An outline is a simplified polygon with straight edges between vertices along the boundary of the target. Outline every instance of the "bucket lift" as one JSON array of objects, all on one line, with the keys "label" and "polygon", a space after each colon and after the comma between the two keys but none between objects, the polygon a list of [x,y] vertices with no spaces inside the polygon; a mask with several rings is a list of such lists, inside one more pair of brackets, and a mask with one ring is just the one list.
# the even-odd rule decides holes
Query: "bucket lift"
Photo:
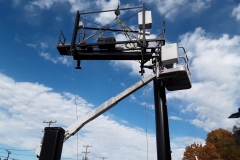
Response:
[{"label": "bucket lift", "polygon": [[[161,66],[160,66],[158,78],[161,79],[164,85],[168,91],[172,91],[186,89],[190,89],[191,87],[190,77],[189,62],[185,49],[182,47],[178,47],[176,43],[172,43],[174,44],[170,44],[163,46],[161,46]],[[184,56],[179,56],[178,53],[178,48],[182,48],[184,52]],[[185,60],[182,62],[186,65],[178,64],[180,59],[181,59]]]}]

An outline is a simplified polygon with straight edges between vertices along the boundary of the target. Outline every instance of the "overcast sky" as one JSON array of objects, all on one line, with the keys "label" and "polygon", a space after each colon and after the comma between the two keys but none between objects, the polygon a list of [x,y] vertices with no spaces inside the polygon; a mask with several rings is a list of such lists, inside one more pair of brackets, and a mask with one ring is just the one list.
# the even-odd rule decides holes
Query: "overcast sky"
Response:
[{"label": "overcast sky", "polygon": [[[0,0],[0,56],[0,158],[8,156],[5,149],[11,150],[10,158],[29,160],[37,159],[34,152],[44,134],[42,130],[48,125],[42,121],[57,121],[53,126],[67,127],[110,98],[116,95],[149,74],[152,70],[147,70],[143,77],[139,73],[139,63],[134,61],[81,61],[82,70],[75,70],[76,63],[71,57],[61,56],[56,48],[61,29],[66,37],[67,44],[71,42],[76,11],[85,12],[116,9],[120,2],[120,8],[139,6],[145,3],[148,10],[152,11],[153,27],[149,31],[154,38],[161,33],[162,21],[166,21],[166,43],[176,43],[186,49],[190,62],[192,88],[188,90],[167,92],[168,111],[172,156],[172,160],[181,160],[186,146],[194,142],[199,143],[204,143],[206,136],[210,131],[221,127],[230,131],[238,119],[227,119],[229,115],[237,111],[240,104],[240,26],[240,3],[236,0],[221,1],[217,0],[135,0],[130,2],[126,0],[95,0],[88,1],[80,0]],[[74,136],[64,143],[62,158],[71,160],[82,159],[85,149],[82,145],[92,145],[89,149],[88,159],[93,160],[102,157],[115,160],[156,159],[156,141],[153,84],[149,84],[125,99],[114,107],[85,126],[79,131],[78,136]],[[113,21],[116,16],[113,12],[85,16],[84,25],[92,27],[101,26]],[[123,22],[133,29],[138,29],[137,15]],[[137,9],[130,11],[122,11],[119,18],[123,20],[137,13]],[[113,33],[109,36],[115,36],[117,40],[124,40],[124,35]]]}]

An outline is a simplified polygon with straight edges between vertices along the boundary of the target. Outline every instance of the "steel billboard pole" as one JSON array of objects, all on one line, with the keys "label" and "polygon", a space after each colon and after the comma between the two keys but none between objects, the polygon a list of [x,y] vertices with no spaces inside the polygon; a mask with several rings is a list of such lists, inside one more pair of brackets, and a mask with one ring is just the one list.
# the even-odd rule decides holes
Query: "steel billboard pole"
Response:
[{"label": "steel billboard pole", "polygon": [[154,89],[154,93],[155,111],[156,130],[156,134],[157,154],[157,160],[171,160],[170,138],[169,133],[168,114],[167,109],[167,105],[166,96],[165,87],[160,79],[155,78],[153,82]]}]

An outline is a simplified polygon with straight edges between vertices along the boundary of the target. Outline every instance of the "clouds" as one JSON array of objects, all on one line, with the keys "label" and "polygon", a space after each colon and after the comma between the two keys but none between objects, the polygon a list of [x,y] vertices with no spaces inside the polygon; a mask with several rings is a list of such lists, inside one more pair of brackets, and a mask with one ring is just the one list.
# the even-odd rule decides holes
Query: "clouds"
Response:
[{"label": "clouds", "polygon": [[156,0],[149,0],[151,1],[147,1],[147,3],[154,4],[157,8],[158,12],[166,18],[171,20],[175,19],[175,17],[180,13],[184,13],[182,12],[188,13],[195,14],[193,13],[198,13],[210,7],[211,5],[211,0],[196,0],[192,1],[188,0],[164,0],[160,1]]},{"label": "clouds", "polygon": [[206,132],[220,127],[227,128],[232,126],[235,122],[226,118],[237,108],[237,99],[239,99],[239,92],[238,88],[240,81],[240,54],[239,56],[240,48],[239,46],[240,42],[240,36],[236,36],[230,37],[227,33],[217,38],[211,38],[202,28],[198,28],[193,32],[189,32],[181,36],[180,37],[180,45],[185,47],[191,60],[192,83],[192,87],[190,90],[175,92],[168,92],[168,99],[172,99],[176,98],[189,104],[180,111],[184,113],[188,112],[197,114],[195,118],[190,120],[190,123],[203,128]]},{"label": "clouds", "polygon": [[[76,121],[76,114],[75,95],[68,93],[60,93],[54,92],[52,88],[36,83],[22,82],[18,82],[11,78],[1,73],[0,76],[1,81],[0,82],[0,99],[1,117],[0,126],[5,129],[0,131],[0,143],[9,145],[10,146],[17,146],[22,149],[35,149],[40,142],[41,138],[43,135],[42,130],[44,127],[43,121],[57,120],[58,124],[53,124],[53,126],[60,126],[65,128]],[[105,156],[112,159],[121,159],[123,155],[130,155],[124,159],[141,159],[146,158],[147,154],[146,139],[146,134],[143,128],[133,128],[126,126],[132,121],[120,120],[117,122],[113,116],[102,115],[97,118],[86,125],[80,130],[79,139],[79,149],[83,145],[91,144],[93,146],[90,150],[89,158],[93,159],[100,156]],[[186,136],[184,142],[180,141],[183,137],[174,137],[171,142],[173,154],[173,159],[180,160],[182,156],[185,146],[189,144],[189,140],[199,143],[199,139],[188,137],[188,142]],[[94,108],[92,104],[79,96],[76,96],[76,101],[78,113],[78,117],[82,117],[92,110]],[[64,143],[63,152],[62,157],[76,157],[76,136],[72,136],[68,141]],[[148,159],[156,159],[156,143],[155,134],[148,134]],[[1,110],[4,109],[8,109],[7,114]]]},{"label": "clouds", "polygon": [[169,119],[174,120],[184,120],[182,118],[175,116],[169,116]]},{"label": "clouds", "polygon": [[[69,11],[72,13],[76,13],[77,9],[78,10],[81,12],[88,11],[94,8],[94,9],[99,10],[105,10],[116,9],[120,1],[118,0],[109,0],[111,1],[103,0],[86,1],[82,0],[51,0],[53,1],[45,0],[36,0],[32,1],[29,1],[24,7],[26,11],[31,12],[36,12],[36,9],[44,10],[48,10],[52,8],[54,4],[59,3],[66,3],[70,4],[70,8],[71,7]],[[97,15],[98,16],[94,15],[95,17],[95,21],[100,24],[104,25],[109,23],[114,20],[116,16],[114,13],[115,12],[105,12]],[[13,3],[14,5],[18,5],[19,4],[19,0],[14,0]],[[131,6],[128,4],[122,5],[127,7]],[[124,13],[123,11],[122,14]]]},{"label": "clouds", "polygon": [[51,53],[44,51],[50,48],[49,47],[47,43],[45,42],[40,42],[38,43],[26,43],[27,46],[33,48],[38,51],[39,49],[42,50],[42,51],[38,54],[46,60],[50,61],[55,64],[59,63],[62,64],[69,66],[72,64],[72,57],[64,56],[53,56]]},{"label": "clouds", "polygon": [[[68,93],[57,93],[53,91],[53,89],[37,83],[21,82],[16,82],[15,80],[8,77],[6,75],[0,74],[0,87],[2,88],[0,92],[0,103],[1,111],[7,111],[5,112],[0,112],[0,126],[5,129],[0,131],[0,143],[12,146],[17,146],[23,149],[31,149],[36,148],[40,141],[43,134],[41,130],[44,128],[43,121],[46,120],[57,120],[57,126],[61,126],[65,128],[76,121],[75,108],[75,95]],[[111,118],[111,117],[102,115],[82,128],[80,132],[80,146],[92,143],[93,147],[91,150],[101,156],[103,155],[113,159],[119,159],[124,155],[131,153],[131,156],[126,159],[132,159],[135,157],[142,158],[146,156],[146,148],[145,133],[142,129],[129,127],[121,124]],[[78,116],[82,117],[88,113],[89,111],[93,109],[93,105],[80,97],[76,95],[76,102],[78,110]],[[64,145],[63,157],[72,157],[76,155],[76,150],[73,149],[74,144],[76,144],[76,137],[72,137],[70,141]],[[151,150],[151,159],[156,159],[155,148],[155,136],[149,133],[149,147]],[[91,158],[93,155],[89,154]]]},{"label": "clouds", "polygon": [[37,8],[43,10],[47,10],[51,8],[52,8],[55,3],[66,3],[70,4],[71,7],[70,10],[71,13],[75,13],[78,10],[84,11],[85,10],[89,9],[89,7],[95,3],[87,1],[81,0],[51,0],[53,1],[45,0],[33,0],[35,1],[30,1],[26,4],[25,5],[25,10],[29,11],[33,11]]},{"label": "clouds", "polygon": [[[119,1],[117,0],[112,0],[108,1],[104,0],[96,0],[96,2],[95,2],[98,8],[102,9],[100,10],[105,10],[116,9],[118,5]],[[101,24],[107,24],[114,20],[116,16],[114,13],[115,12],[103,12],[105,13],[100,13],[95,19],[95,21]],[[103,20],[104,18],[104,22]]]},{"label": "clouds", "polygon": [[33,0],[35,1],[30,1],[25,5],[25,9],[30,10],[31,10],[37,7],[37,8],[42,9],[50,9],[54,4],[55,3],[61,3],[68,2],[71,6],[71,7],[70,11],[74,13],[75,12],[78,10],[84,10],[88,8],[89,7],[89,3],[85,1],[79,0],[81,1],[77,0],[51,0],[53,1],[45,0]]},{"label": "clouds", "polygon": [[[73,0],[55,0],[51,1],[41,0],[24,1],[18,0],[12,0],[8,8],[4,6],[2,11],[7,15],[2,17],[3,21],[10,25],[2,25],[5,45],[1,48],[1,52],[7,55],[2,57],[1,70],[10,75],[15,75],[14,79],[0,73],[0,82],[7,86],[10,90],[0,84],[0,113],[0,127],[6,129],[0,131],[0,143],[12,146],[19,146],[20,148],[33,149],[38,145],[43,134],[41,131],[44,127],[43,120],[58,120],[57,126],[66,127],[76,121],[76,114],[75,95],[67,91],[70,87],[71,72],[66,65],[70,65],[72,57],[68,56],[60,56],[56,48],[55,48],[59,30],[63,30],[68,41],[71,41],[72,31],[76,10],[84,12],[114,9],[118,6],[118,0],[95,0],[91,1]],[[238,90],[240,74],[239,69],[240,60],[239,55],[239,41],[238,31],[231,31],[231,33],[218,35],[222,31],[216,25],[231,21],[228,25],[234,27],[238,22],[238,5],[233,9],[230,2],[221,2],[225,7],[219,12],[219,4],[212,1],[166,0],[161,1],[149,0],[146,5],[148,9],[152,10],[153,19],[156,23],[151,30],[152,34],[158,33],[161,26],[159,19],[164,17],[173,20],[183,16],[184,21],[169,22],[167,28],[172,34],[166,37],[171,41],[181,34],[179,38],[179,46],[184,46],[188,52],[190,62],[192,89],[174,92],[167,92],[171,138],[172,154],[173,160],[180,160],[185,147],[193,142],[201,143],[202,139],[196,138],[205,136],[206,132],[219,127],[228,128],[236,121],[226,119],[230,114],[237,111],[240,95]],[[88,144],[93,146],[90,150],[89,159],[95,159],[104,156],[110,159],[122,159],[123,155],[130,155],[128,159],[143,159],[147,156],[145,125],[145,118],[139,117],[149,113],[149,141],[149,159],[156,159],[156,150],[154,128],[154,113],[152,84],[133,94],[120,104],[129,110],[114,108],[107,113],[99,117],[82,128],[79,133],[79,154],[83,150],[82,145]],[[101,101],[101,97],[110,96],[115,93],[140,79],[140,63],[132,61],[109,61],[101,63],[96,61],[94,63],[84,61],[82,65],[87,67],[76,74],[77,84],[81,86],[76,88],[79,119],[94,108],[94,103]],[[115,13],[86,15],[87,19],[96,23],[106,24],[115,18]],[[68,140],[64,145],[63,157],[76,157],[76,135]],[[125,40],[124,34],[114,34],[117,41]],[[38,26],[32,26],[21,22],[25,15],[29,22]],[[138,30],[137,24],[132,26],[136,18],[129,21],[131,29]],[[125,8],[130,2],[121,0],[120,8]],[[24,97],[25,101],[15,97],[11,90]],[[35,82],[36,78],[43,83],[57,87],[53,88]],[[19,56],[24,57],[24,63],[16,61]],[[133,1],[132,6],[138,6],[142,1]],[[21,82],[16,79],[23,77],[25,81],[34,81],[30,82]],[[177,130],[180,123],[185,132]],[[148,75],[153,70],[147,69],[144,76]],[[28,66],[41,66],[36,70]],[[121,11],[122,20],[127,14]],[[195,129],[201,132],[186,132]],[[214,23],[209,23],[209,19],[215,19]],[[203,24],[204,29],[195,27]],[[12,37],[20,34],[21,39]],[[194,134],[195,137],[187,137]],[[36,71],[43,74],[36,74]],[[17,73],[21,69],[22,73]],[[16,55],[12,53],[20,53]]]},{"label": "clouds", "polygon": [[[240,84],[240,44],[240,36],[230,36],[227,34],[222,34],[221,36],[213,38],[201,28],[197,28],[192,32],[188,32],[180,36],[180,41],[179,46],[184,46],[187,51],[191,63],[190,68],[192,75],[191,79],[192,83],[192,87],[190,90],[186,90],[173,92],[168,92],[167,96],[169,101],[176,99],[180,100],[184,104],[180,111],[183,114],[190,114],[195,115],[195,118],[187,119],[189,123],[202,128],[206,131],[210,131],[219,127],[226,128],[230,127],[236,122],[227,118],[229,115],[237,110],[238,102],[237,102],[240,97],[240,92],[238,88]],[[113,61],[112,63],[115,67],[118,66],[129,68],[131,69],[130,74],[133,75],[138,75],[139,66],[133,62],[121,61]],[[181,120],[178,118],[174,117],[170,117],[170,119]]]},{"label": "clouds", "polygon": [[200,144],[204,144],[205,142],[205,140],[200,138],[194,137],[190,137],[186,136],[184,137],[176,137],[172,138],[171,145],[172,151],[173,149],[172,155],[172,159],[175,160],[181,160],[181,159],[183,156],[184,150],[185,152],[185,147],[189,145],[195,143],[193,142]]},{"label": "clouds", "polygon": [[63,20],[61,16],[57,16],[56,18],[55,16],[55,20],[58,22],[64,21]]},{"label": "clouds", "polygon": [[41,9],[50,9],[48,8],[52,7],[53,3],[57,1],[55,0],[51,1],[45,0],[37,0],[29,2],[28,6],[31,8],[35,6],[39,7]]},{"label": "clouds", "polygon": [[51,56],[51,54],[47,52],[42,52],[39,54],[42,58],[43,56],[45,60],[48,60],[54,63],[55,64],[59,63],[69,66],[71,65],[71,59],[70,58],[72,57],[65,57],[67,56],[61,57],[62,56],[55,57]]},{"label": "clouds", "polygon": [[233,8],[232,12],[232,16],[236,18],[236,20],[240,21],[240,3],[237,7]]},{"label": "clouds", "polygon": [[180,45],[185,46],[189,52],[189,55],[192,60],[192,64],[193,66],[191,70],[198,73],[205,73],[203,74],[194,74],[198,77],[195,77],[202,80],[208,79],[215,80],[219,82],[225,82],[230,81],[234,83],[240,78],[237,76],[239,64],[239,56],[237,50],[239,50],[240,48],[239,46],[240,38],[239,36],[235,36],[231,37],[227,34],[223,34],[222,36],[217,39],[213,39],[201,28],[197,28],[193,33],[189,32],[180,37],[181,41]]},{"label": "clouds", "polygon": [[[24,10],[24,14],[19,18],[25,21],[30,25],[32,25],[37,26],[42,24],[43,22],[42,11],[47,10],[51,10],[55,4],[63,4],[62,6],[66,7],[67,5],[65,4],[69,4],[70,7],[68,11],[75,14],[77,10],[84,11],[89,9],[89,8],[93,3],[88,1],[80,0],[50,0],[52,1],[46,0],[32,0],[34,1],[29,1],[26,3],[21,3],[21,5],[23,5]],[[19,5],[19,0],[14,0],[12,4],[16,6]],[[58,16],[54,19],[59,22],[63,19],[59,16]],[[61,10],[62,8],[60,7],[59,9]]]},{"label": "clouds", "polygon": [[21,0],[12,0],[12,3],[14,7],[20,4]]}]

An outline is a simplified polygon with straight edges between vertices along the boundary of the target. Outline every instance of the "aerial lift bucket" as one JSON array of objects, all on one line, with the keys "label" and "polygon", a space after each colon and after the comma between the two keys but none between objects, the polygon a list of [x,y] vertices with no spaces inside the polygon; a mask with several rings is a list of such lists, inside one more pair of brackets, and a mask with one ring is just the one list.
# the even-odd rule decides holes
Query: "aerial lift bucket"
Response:
[{"label": "aerial lift bucket", "polygon": [[[162,46],[162,50],[161,59],[162,65],[164,69],[160,70],[160,72],[158,78],[162,80],[163,83],[167,90],[172,91],[178,90],[189,89],[191,88],[190,74],[189,65],[189,61],[186,53],[184,48],[182,47],[177,47],[177,45],[175,42],[174,44],[170,44],[168,45]],[[178,48],[183,48],[185,55],[183,56],[178,56]],[[179,58],[183,58],[185,63],[185,67],[183,66],[178,65]]]}]

